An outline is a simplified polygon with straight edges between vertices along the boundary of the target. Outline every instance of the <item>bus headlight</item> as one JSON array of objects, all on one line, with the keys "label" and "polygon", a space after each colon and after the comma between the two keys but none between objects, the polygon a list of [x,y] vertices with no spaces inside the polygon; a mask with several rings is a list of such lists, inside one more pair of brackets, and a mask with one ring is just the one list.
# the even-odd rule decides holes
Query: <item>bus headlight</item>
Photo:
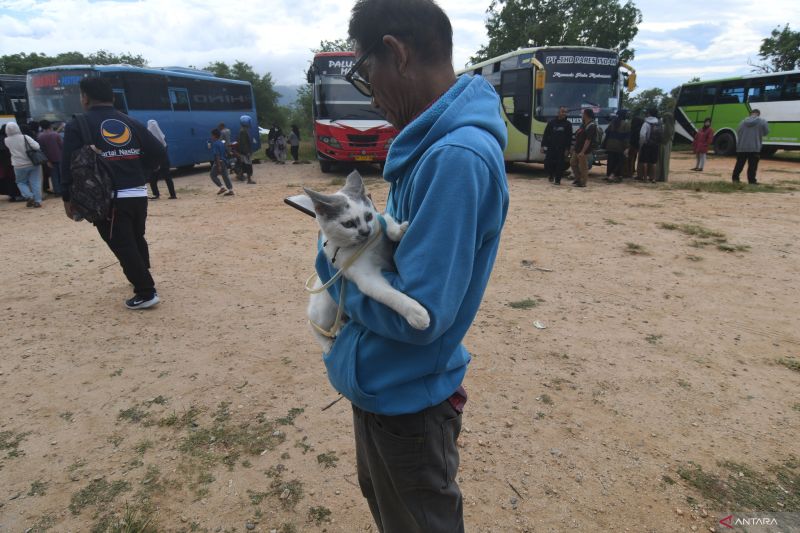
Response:
[{"label": "bus headlight", "polygon": [[341,149],[341,146],[339,142],[334,137],[324,136],[323,136],[319,138],[321,142],[330,146],[337,149]]},{"label": "bus headlight", "polygon": [[384,147],[385,150],[389,150],[392,144],[395,139],[396,138],[392,137],[388,139],[385,144]]}]

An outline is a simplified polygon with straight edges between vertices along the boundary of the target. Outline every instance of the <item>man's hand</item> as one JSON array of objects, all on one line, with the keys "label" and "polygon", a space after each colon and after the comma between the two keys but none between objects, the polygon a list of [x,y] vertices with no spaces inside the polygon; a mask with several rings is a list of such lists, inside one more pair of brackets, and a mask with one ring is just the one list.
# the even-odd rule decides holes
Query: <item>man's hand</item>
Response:
[{"label": "man's hand", "polygon": [[70,220],[74,220],[73,215],[75,214],[74,213],[71,202],[63,202],[64,207],[66,215]]}]

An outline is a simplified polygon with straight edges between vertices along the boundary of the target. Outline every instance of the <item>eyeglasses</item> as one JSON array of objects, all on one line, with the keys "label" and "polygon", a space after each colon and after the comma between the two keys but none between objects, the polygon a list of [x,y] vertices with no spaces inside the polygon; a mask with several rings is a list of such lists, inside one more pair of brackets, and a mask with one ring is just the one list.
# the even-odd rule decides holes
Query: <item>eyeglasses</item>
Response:
[{"label": "eyeglasses", "polygon": [[353,65],[344,78],[351,84],[363,95],[371,98],[373,95],[373,90],[367,76],[363,76],[358,72],[368,57],[373,53],[382,42],[382,37],[370,45]]}]

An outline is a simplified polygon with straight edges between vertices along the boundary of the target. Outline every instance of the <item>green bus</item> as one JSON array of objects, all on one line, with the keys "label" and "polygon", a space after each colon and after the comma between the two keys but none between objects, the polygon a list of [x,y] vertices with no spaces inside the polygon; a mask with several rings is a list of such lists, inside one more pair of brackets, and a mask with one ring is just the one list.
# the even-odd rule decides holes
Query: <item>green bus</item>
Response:
[{"label": "green bus", "polygon": [[715,131],[714,150],[716,154],[731,155],[736,152],[737,130],[740,122],[749,115],[752,109],[758,109],[769,124],[770,134],[764,139],[762,153],[770,156],[780,149],[789,150],[800,150],[800,71],[784,72],[744,76],[710,81],[687,83],[682,86],[678,97],[676,111],[676,133],[690,141],[706,119],[710,118]]},{"label": "green bus", "polygon": [[592,108],[601,130],[605,128],[619,108],[621,87],[626,83],[630,91],[635,87],[635,70],[620,60],[617,51],[599,48],[575,46],[559,46],[520,49],[467,67],[457,73],[482,76],[493,85],[501,99],[501,113],[508,129],[508,144],[504,154],[505,162],[544,162],[541,142],[547,122],[557,116],[559,107],[564,106],[568,108],[568,118],[576,127],[581,124],[581,115],[584,108]]}]

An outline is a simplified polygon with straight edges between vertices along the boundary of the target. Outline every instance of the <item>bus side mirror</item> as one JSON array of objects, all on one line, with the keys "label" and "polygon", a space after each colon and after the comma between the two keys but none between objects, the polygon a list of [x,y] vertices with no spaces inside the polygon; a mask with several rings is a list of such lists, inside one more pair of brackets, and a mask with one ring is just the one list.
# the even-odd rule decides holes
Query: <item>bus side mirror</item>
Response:
[{"label": "bus side mirror", "polygon": [[535,75],[535,89],[540,90],[544,89],[545,84],[545,80],[546,74],[544,70],[538,68]]},{"label": "bus side mirror", "polygon": [[627,83],[627,89],[630,93],[636,89],[636,74],[637,73],[633,72],[628,76]]},{"label": "bus side mirror", "polygon": [[314,82],[314,68],[312,67],[308,69],[306,81],[310,84]]}]

